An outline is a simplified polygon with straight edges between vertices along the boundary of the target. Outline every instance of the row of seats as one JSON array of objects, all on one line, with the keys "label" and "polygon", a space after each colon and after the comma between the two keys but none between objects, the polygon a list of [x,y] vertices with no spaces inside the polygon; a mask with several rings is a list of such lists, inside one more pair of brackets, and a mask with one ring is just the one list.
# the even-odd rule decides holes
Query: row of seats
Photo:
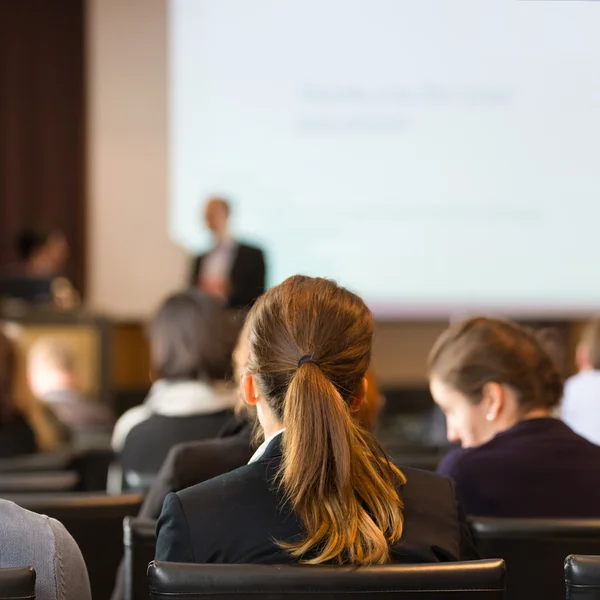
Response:
[{"label": "row of seats", "polygon": [[[600,520],[506,519],[480,518],[471,520],[475,541],[481,556],[488,559],[503,558],[507,566],[506,597],[510,600],[529,600],[534,597],[546,600],[564,600],[564,583],[562,577],[562,567],[565,557],[571,553],[590,554],[600,554]],[[147,565],[154,559],[156,522],[148,519],[126,518],[123,525],[124,530],[123,537],[125,552],[125,576],[126,600],[147,600],[148,594]]]}]

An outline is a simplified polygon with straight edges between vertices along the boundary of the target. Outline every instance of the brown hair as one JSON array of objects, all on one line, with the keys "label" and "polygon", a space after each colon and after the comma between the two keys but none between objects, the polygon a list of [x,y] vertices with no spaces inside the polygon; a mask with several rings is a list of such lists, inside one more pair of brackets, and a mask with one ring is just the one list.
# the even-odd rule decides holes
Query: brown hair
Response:
[{"label": "brown hair", "polygon": [[[258,300],[248,316],[249,346],[248,369],[273,412],[286,428],[283,438],[283,457],[279,478],[287,501],[304,524],[306,534],[303,539],[278,544],[303,562],[314,564],[329,562],[360,564],[389,562],[389,545],[400,539],[402,532],[402,504],[397,487],[405,481],[404,476],[390,463],[371,435],[352,418],[350,408],[370,362],[373,321],[371,313],[359,297],[325,279],[295,276],[269,291]],[[307,353],[317,362],[298,362]]]},{"label": "brown hair", "polygon": [[0,331],[0,424],[11,422],[18,411],[15,404],[14,395],[14,387],[16,372],[16,355],[13,343]]},{"label": "brown hair", "polygon": [[582,332],[580,343],[587,349],[589,361],[591,366],[594,370],[600,370],[600,318],[595,318],[586,324]]},{"label": "brown hair", "polygon": [[439,337],[431,351],[428,359],[429,373],[466,396],[476,405],[481,401],[484,385],[492,382],[507,385],[516,392],[520,406],[524,410],[555,407],[561,399],[563,387],[563,379],[555,364],[532,330],[507,320],[484,318],[472,318],[452,325]]},{"label": "brown hair", "polygon": [[174,294],[166,299],[153,319],[149,327],[152,372],[154,377],[169,380],[204,380],[208,382],[225,379],[231,376],[232,366],[231,358],[235,340],[235,329],[226,312],[219,302],[210,296],[191,291]]}]

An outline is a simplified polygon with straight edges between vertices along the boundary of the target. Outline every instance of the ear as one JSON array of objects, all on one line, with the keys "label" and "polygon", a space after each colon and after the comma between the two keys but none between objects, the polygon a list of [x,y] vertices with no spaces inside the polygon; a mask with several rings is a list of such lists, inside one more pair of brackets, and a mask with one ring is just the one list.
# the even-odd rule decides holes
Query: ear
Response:
[{"label": "ear", "polygon": [[246,372],[242,377],[242,382],[243,394],[245,402],[249,405],[253,406],[257,404],[260,396],[259,392],[253,377],[251,374]]},{"label": "ear", "polygon": [[365,400],[368,388],[368,382],[367,377],[363,378],[355,396],[353,399],[351,406],[351,411],[355,412],[359,410]]},{"label": "ear", "polygon": [[504,407],[505,399],[505,392],[503,387],[500,383],[493,382],[486,383],[482,391],[483,401],[485,404],[484,408],[489,421],[494,421],[498,416]]}]

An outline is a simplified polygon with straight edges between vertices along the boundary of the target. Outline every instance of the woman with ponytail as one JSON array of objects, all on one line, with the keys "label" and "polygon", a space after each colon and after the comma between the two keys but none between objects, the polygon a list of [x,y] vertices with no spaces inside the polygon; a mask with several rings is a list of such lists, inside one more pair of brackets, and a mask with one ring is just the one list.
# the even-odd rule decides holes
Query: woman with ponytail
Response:
[{"label": "woman with ponytail", "polygon": [[167,497],[158,523],[157,560],[182,562],[348,564],[379,564],[393,562],[429,562],[475,558],[467,529],[457,508],[452,485],[447,479],[428,473],[395,467],[355,417],[365,397],[368,385],[365,377],[370,361],[374,319],[361,298],[327,280],[296,276],[265,293],[251,310],[244,331],[248,338],[248,360],[239,386],[246,402],[254,407],[264,440],[246,466]]}]

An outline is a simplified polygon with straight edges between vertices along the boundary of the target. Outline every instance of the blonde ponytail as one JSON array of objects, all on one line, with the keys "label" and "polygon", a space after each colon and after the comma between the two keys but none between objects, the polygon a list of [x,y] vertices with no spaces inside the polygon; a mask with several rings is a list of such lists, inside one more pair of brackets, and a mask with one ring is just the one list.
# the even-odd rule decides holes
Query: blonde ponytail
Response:
[{"label": "blonde ponytail", "polygon": [[300,560],[313,549],[317,549],[316,555],[304,561],[313,564],[328,562],[359,564],[389,563],[389,546],[400,539],[402,532],[402,503],[397,490],[398,485],[405,482],[403,475],[382,456],[377,456],[369,433],[361,429],[351,417],[349,407],[334,386],[316,364],[308,363],[297,370],[291,381],[285,398],[283,420],[286,430],[284,438],[281,480],[288,501],[305,526],[306,538],[297,542],[279,544]]}]

